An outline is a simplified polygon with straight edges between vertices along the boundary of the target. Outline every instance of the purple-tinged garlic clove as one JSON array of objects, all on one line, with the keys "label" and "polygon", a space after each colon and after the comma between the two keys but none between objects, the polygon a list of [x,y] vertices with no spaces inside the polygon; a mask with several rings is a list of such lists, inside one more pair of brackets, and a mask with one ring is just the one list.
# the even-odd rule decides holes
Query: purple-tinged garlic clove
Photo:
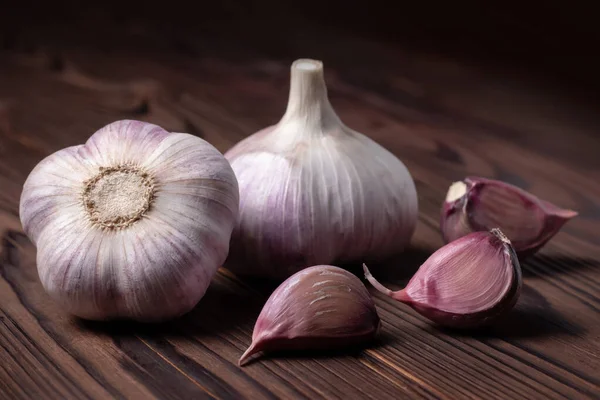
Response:
[{"label": "purple-tinged garlic clove", "polygon": [[342,348],[367,342],[373,339],[379,330],[380,322],[373,300],[363,283],[353,274],[343,269],[327,265],[320,265],[307,268],[291,276],[274,291],[264,306],[253,329],[252,343],[239,360],[240,365],[245,364],[255,353],[282,350],[312,350]]},{"label": "purple-tinged garlic clove", "polygon": [[364,265],[365,278],[379,291],[410,306],[421,314],[439,325],[456,328],[473,328],[483,326],[491,323],[511,310],[517,301],[521,291],[522,279],[520,264],[508,238],[499,229],[494,229],[489,232],[477,232],[471,233],[444,246],[431,255],[415,274],[404,289],[394,292],[380,284]]},{"label": "purple-tinged garlic clove", "polygon": [[449,189],[443,206],[441,220],[441,229],[444,240],[448,243],[469,233],[477,231],[487,231],[493,228],[499,228],[510,239],[515,250],[520,258],[533,254],[552,238],[568,220],[578,215],[575,211],[560,208],[549,202],[541,199],[517,187],[504,182],[478,177],[468,177],[463,181],[459,181],[452,184]]}]

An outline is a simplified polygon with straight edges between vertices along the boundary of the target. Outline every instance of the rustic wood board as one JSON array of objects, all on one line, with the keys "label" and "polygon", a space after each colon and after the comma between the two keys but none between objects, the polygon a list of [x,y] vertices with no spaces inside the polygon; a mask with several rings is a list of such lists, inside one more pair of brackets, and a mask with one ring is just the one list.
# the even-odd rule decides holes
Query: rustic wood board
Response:
[{"label": "rustic wood board", "polygon": [[[9,399],[82,398],[249,398],[256,399],[279,398],[502,398],[600,398],[600,241],[598,234],[600,215],[600,140],[596,134],[600,119],[590,106],[509,72],[415,52],[316,26],[278,23],[276,35],[252,31],[244,41],[237,36],[250,32],[251,22],[237,21],[230,29],[217,30],[220,21],[204,25],[204,30],[168,29],[133,18],[112,19],[108,30],[103,15],[90,17],[60,25],[3,29],[0,68],[0,397]],[[410,250],[389,263],[384,282],[399,289],[430,253],[443,244],[437,228],[440,206],[449,183],[471,173],[498,178],[521,186],[560,205],[581,212],[537,257],[523,263],[525,287],[517,307],[503,324],[477,333],[459,333],[439,329],[411,310],[372,291],[383,323],[382,337],[370,348],[345,354],[283,354],[239,368],[236,361],[250,342],[253,323],[274,284],[243,281],[222,269],[198,306],[184,318],[161,325],[85,323],[66,314],[45,295],[37,277],[34,248],[22,232],[18,215],[19,192],[30,170],[45,156],[61,148],[80,143],[103,125],[119,119],[136,119],[157,123],[168,130],[188,132],[203,137],[224,152],[240,139],[277,120],[286,105],[290,61],[301,56],[324,59],[331,100],[347,125],[372,137],[403,160],[415,178],[419,192],[420,218]]]}]

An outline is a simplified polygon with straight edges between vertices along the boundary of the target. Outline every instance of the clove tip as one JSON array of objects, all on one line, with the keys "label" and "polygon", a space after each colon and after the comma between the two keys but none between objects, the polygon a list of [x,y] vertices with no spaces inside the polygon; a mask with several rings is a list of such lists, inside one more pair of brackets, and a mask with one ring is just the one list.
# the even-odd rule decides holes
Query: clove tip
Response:
[{"label": "clove tip", "polygon": [[366,279],[370,279],[368,278],[373,276],[372,275],[369,270],[365,263],[362,264],[364,274]]},{"label": "clove tip", "polygon": [[366,278],[376,290],[388,296],[393,297],[395,296],[394,292],[384,286],[378,281],[373,277],[366,265],[366,264],[363,263],[363,270]]},{"label": "clove tip", "polygon": [[580,214],[576,211],[567,209],[564,209],[557,212],[558,217],[559,215],[560,217],[568,220],[578,216]]},{"label": "clove tip", "polygon": [[258,352],[259,350],[255,344],[254,342],[253,342],[244,353],[243,353],[238,362],[238,366],[241,367],[247,364],[251,356]]}]

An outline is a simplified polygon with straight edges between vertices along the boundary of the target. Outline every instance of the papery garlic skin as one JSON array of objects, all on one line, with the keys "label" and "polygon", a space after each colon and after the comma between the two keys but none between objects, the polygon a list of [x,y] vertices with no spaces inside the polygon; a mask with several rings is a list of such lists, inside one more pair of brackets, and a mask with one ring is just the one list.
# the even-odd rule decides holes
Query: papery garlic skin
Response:
[{"label": "papery garlic skin", "polygon": [[484,326],[493,322],[511,310],[519,298],[522,286],[522,274],[519,261],[509,239],[498,229],[493,229],[489,232],[477,232],[471,233],[444,246],[432,254],[418,270],[404,289],[394,292],[381,285],[364,265],[365,276],[377,290],[412,307],[421,314],[440,325],[455,328],[474,328]]},{"label": "papery garlic skin", "polygon": [[240,187],[240,215],[232,237],[232,247],[225,267],[241,275],[255,275],[278,279],[282,279],[310,265],[381,259],[401,251],[408,244],[416,226],[418,205],[415,185],[406,167],[398,158],[368,137],[345,126],[334,111],[328,99],[321,62],[301,59],[292,64],[290,96],[286,112],[278,124],[262,130],[238,143],[225,154],[236,174]]},{"label": "papery garlic skin", "polygon": [[366,287],[355,275],[341,268],[329,265],[319,265],[307,268],[291,276],[274,291],[265,304],[258,318],[253,331],[252,344],[240,359],[240,366],[247,362],[250,356],[257,353],[279,350],[310,350],[343,348],[368,342],[377,335],[381,323],[373,301]]},{"label": "papery garlic skin", "polygon": [[477,177],[467,177],[462,181],[454,182],[450,187],[442,209],[441,224],[441,229],[444,239],[448,243],[472,232],[489,230],[493,228],[500,228],[511,241],[514,248],[520,258],[534,254],[556,234],[566,222],[577,215],[575,211],[562,209],[547,201],[541,199],[513,185],[500,181]]},{"label": "papery garlic skin", "polygon": [[83,318],[95,320],[128,319],[143,321],[161,321],[181,315],[192,309],[203,296],[215,272],[227,256],[231,232],[237,217],[239,196],[236,178],[229,164],[220,152],[204,140],[186,133],[170,133],[155,125],[138,121],[124,120],[109,124],[92,135],[85,144],[60,150],[41,161],[33,170],[25,182],[20,202],[20,217],[25,232],[37,247],[37,268],[43,287],[66,311]]}]

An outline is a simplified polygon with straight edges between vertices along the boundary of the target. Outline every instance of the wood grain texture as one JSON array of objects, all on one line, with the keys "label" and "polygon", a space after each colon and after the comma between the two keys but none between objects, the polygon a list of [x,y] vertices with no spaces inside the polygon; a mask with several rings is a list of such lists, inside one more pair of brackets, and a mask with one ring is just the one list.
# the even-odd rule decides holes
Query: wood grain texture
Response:
[{"label": "wood grain texture", "polygon": [[[575,399],[600,398],[600,240],[597,233],[600,219],[600,139],[597,134],[600,118],[595,108],[555,86],[542,86],[513,71],[412,50],[295,18],[269,22],[270,29],[252,29],[262,21],[213,14],[198,25],[168,25],[142,15],[92,9],[74,19],[70,13],[56,23],[27,23],[28,14],[3,23],[0,62],[0,399],[69,399],[306,398]],[[236,362],[250,341],[253,324],[274,283],[241,280],[221,269],[204,298],[190,314],[162,325],[92,323],[72,318],[50,301],[36,277],[35,249],[22,232],[17,211],[21,187],[30,170],[46,155],[67,146],[81,143],[97,129],[115,120],[129,118],[156,123],[171,131],[187,132],[203,137],[223,152],[247,135],[278,120],[286,104],[290,61],[303,56],[324,59],[331,101],[347,125],[370,136],[402,159],[416,179],[420,206],[419,223],[409,251],[384,265],[373,267],[390,288],[400,288],[428,255],[442,244],[438,221],[441,203],[449,183],[471,173],[506,180],[580,214],[535,257],[523,263],[525,287],[517,307],[502,324],[473,334],[439,329],[411,310],[372,290],[384,326],[380,339],[371,347],[346,353],[281,354],[238,368]],[[234,10],[249,11],[236,2],[223,2]]]}]

